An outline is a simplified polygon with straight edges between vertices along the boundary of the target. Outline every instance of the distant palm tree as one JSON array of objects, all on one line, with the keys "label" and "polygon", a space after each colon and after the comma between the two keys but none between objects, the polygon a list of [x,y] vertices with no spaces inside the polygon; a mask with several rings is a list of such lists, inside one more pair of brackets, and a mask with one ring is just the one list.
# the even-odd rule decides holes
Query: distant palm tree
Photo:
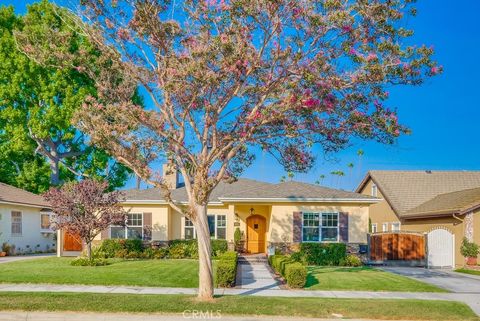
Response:
[{"label": "distant palm tree", "polygon": [[337,176],[337,178],[336,182],[335,187],[338,188],[340,184],[340,178],[346,175],[345,174],[343,171],[339,170],[335,171],[332,171],[331,174],[335,176]]},{"label": "distant palm tree", "polygon": [[288,172],[287,174],[289,179],[291,180],[289,181],[292,181],[294,177],[294,173],[293,172]]},{"label": "distant palm tree", "polygon": [[315,184],[320,185],[322,185],[324,178],[325,180],[325,175],[323,174],[322,173],[319,177],[319,179],[315,181]]},{"label": "distant palm tree", "polygon": [[354,180],[353,173],[354,164],[352,163],[350,163],[347,165],[348,169],[348,179],[352,180],[352,181]]},{"label": "distant palm tree", "polygon": [[282,175],[284,176],[281,176],[280,181],[282,183],[286,181],[286,176]]},{"label": "distant palm tree", "polygon": [[360,180],[362,173],[362,159],[364,155],[364,151],[361,149],[360,148],[357,152],[358,160],[358,165],[359,163],[358,170],[358,177]]}]

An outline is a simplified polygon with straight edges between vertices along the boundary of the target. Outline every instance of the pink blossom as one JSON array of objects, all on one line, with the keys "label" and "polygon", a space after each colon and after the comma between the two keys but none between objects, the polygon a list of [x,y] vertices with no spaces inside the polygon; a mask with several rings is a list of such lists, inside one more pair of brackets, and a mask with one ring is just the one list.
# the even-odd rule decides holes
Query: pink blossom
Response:
[{"label": "pink blossom", "polygon": [[378,55],[377,57],[376,53],[371,52],[371,54],[370,52],[366,58],[366,60],[370,62],[371,61],[377,60],[378,59]]},{"label": "pink blossom", "polygon": [[436,75],[436,74],[440,73],[441,69],[441,68],[437,66],[433,66],[430,71],[432,75]]}]

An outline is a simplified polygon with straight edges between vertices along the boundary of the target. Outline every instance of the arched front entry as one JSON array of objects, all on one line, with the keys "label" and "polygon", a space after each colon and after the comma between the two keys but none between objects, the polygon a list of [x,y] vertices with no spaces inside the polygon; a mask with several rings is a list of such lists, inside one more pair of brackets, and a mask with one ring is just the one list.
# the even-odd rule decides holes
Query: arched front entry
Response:
[{"label": "arched front entry", "polygon": [[266,220],[264,216],[258,215],[253,215],[248,217],[246,222],[247,224],[247,253],[265,253],[265,244],[266,224]]}]

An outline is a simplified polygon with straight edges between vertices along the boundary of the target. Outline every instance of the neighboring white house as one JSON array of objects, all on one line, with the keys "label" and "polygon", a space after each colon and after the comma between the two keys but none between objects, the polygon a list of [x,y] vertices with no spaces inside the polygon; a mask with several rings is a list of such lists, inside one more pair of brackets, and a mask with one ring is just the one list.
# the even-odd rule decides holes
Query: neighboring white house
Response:
[{"label": "neighboring white house", "polygon": [[7,243],[14,246],[14,253],[16,254],[54,251],[56,247],[55,235],[50,228],[50,217],[51,213],[48,203],[40,196],[18,188],[0,182],[0,250],[3,243]]}]

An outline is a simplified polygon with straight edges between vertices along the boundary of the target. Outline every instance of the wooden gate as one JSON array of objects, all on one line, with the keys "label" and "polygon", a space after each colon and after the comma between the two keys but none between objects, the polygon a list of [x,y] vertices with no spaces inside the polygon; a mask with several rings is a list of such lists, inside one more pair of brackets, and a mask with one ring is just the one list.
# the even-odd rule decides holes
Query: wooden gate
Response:
[{"label": "wooden gate", "polygon": [[370,260],[374,262],[397,261],[425,261],[425,237],[423,234],[415,233],[408,233],[400,232],[398,233],[385,233],[371,234],[369,237]]},{"label": "wooden gate", "polygon": [[82,251],[82,242],[79,236],[70,234],[71,233],[65,232],[64,231],[63,240],[63,250],[66,251]]}]

